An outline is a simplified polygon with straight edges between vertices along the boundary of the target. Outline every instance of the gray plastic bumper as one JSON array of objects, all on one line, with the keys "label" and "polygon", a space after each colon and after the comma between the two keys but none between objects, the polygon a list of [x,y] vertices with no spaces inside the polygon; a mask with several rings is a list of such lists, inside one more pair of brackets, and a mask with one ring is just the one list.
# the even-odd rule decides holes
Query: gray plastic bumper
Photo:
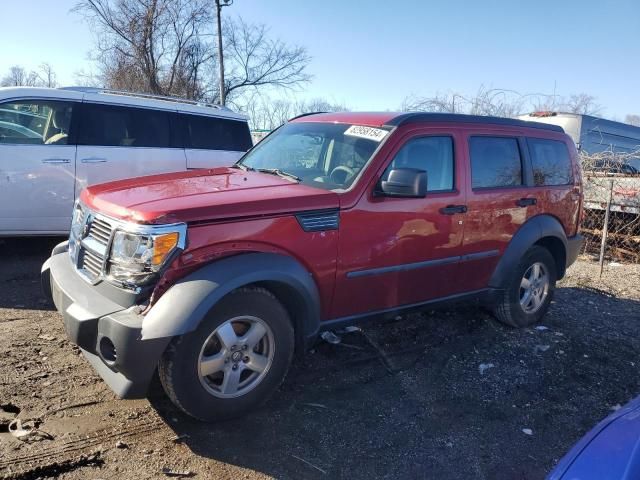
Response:
[{"label": "gray plastic bumper", "polygon": [[82,279],[74,268],[67,252],[57,253],[53,254],[44,264],[41,272],[43,289],[50,291],[50,297],[63,318],[65,329],[70,340],[81,348],[85,356],[115,393],[122,398],[139,398],[144,397],[159,360],[171,339],[166,337],[147,340],[141,340],[141,330],[143,317],[139,315],[134,296],[118,295],[105,296],[99,289]]},{"label": "gray plastic bumper", "polygon": [[567,268],[575,262],[584,243],[584,237],[579,234],[575,235],[575,236],[567,238],[567,243],[566,266]]}]

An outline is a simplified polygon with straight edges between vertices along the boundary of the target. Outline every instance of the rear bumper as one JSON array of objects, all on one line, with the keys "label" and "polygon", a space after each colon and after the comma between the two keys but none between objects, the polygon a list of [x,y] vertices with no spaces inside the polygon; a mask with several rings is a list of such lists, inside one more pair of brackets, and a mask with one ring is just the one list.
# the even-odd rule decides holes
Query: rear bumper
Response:
[{"label": "rear bumper", "polygon": [[142,318],[132,296],[114,296],[118,301],[103,295],[99,289],[82,279],[76,271],[66,250],[62,251],[56,247],[52,255],[43,265],[41,274],[43,288],[62,316],[67,335],[72,342],[79,346],[85,356],[113,391],[122,398],[143,398],[159,361],[171,338],[161,338],[146,340],[141,339]]},{"label": "rear bumper", "polygon": [[583,246],[584,242],[584,237],[579,234],[575,235],[575,236],[567,238],[566,269],[575,262]]}]

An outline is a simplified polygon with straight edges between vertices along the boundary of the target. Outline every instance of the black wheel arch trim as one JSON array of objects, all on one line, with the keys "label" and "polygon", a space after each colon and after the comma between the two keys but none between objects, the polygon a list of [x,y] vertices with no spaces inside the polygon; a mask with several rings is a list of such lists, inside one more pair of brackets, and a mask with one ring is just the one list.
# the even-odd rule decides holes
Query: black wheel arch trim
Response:
[{"label": "black wheel arch trim", "polygon": [[[539,241],[545,238],[555,238],[563,244],[565,260],[567,257],[568,241],[564,230],[561,224],[555,217],[548,215],[539,215],[532,218],[523,224],[514,235],[508,245],[498,263],[489,281],[489,287],[494,288],[501,288],[526,251]],[[559,264],[559,268],[557,274],[558,279],[563,278],[567,264]]]},{"label": "black wheel arch trim", "polygon": [[[318,290],[310,272],[294,258],[282,254],[256,252],[242,254],[222,259],[206,265],[178,281],[163,295],[147,314],[142,324],[142,340],[182,335],[196,330],[205,316],[215,304],[227,294],[238,288],[253,284],[281,289],[281,292],[273,292],[285,306],[293,318],[296,335],[296,346],[303,348],[308,339],[315,337],[319,329],[321,304]],[[286,291],[292,298],[284,299],[277,294]]]}]

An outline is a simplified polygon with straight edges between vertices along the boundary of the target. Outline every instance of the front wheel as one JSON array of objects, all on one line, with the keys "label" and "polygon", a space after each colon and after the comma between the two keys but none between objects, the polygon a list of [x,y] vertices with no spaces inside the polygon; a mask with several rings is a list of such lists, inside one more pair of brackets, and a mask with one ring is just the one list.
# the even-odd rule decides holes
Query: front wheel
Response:
[{"label": "front wheel", "polygon": [[525,327],[537,322],[544,316],[549,307],[554,293],[557,276],[554,258],[547,249],[539,246],[533,246],[525,254],[518,265],[513,271],[505,286],[502,297],[494,308],[494,313],[498,320],[513,327]]},{"label": "front wheel", "polygon": [[159,367],[159,376],[164,389],[174,404],[188,414],[200,420],[211,421],[231,418],[247,413],[264,401],[282,382],[290,365],[294,349],[294,332],[288,313],[279,301],[268,291],[262,288],[241,288],[224,297],[209,313],[196,331],[174,340],[161,360]]}]

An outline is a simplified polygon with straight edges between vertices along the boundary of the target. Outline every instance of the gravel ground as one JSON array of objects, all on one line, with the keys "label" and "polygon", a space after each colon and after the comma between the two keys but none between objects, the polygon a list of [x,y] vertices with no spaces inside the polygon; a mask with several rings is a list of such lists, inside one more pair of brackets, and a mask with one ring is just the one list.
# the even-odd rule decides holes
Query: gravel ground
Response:
[{"label": "gravel ground", "polygon": [[[127,479],[169,478],[163,471],[203,478],[366,478],[541,479],[579,437],[613,409],[640,393],[640,375],[637,366],[640,343],[640,265],[606,264],[602,281],[597,280],[598,267],[591,259],[581,258],[569,271],[541,328],[515,330],[504,327],[479,308],[469,305],[363,326],[361,331],[344,334],[340,345],[320,343],[308,356],[294,364],[283,386],[262,409],[242,419],[214,425],[200,424],[179,413],[166,399],[156,381],[149,400],[124,401],[116,399],[65,337],[59,315],[40,297],[39,268],[56,240],[36,239],[24,241],[4,240],[0,259],[0,478]],[[24,422],[33,422],[40,434],[23,443],[7,432],[7,420],[16,415]]]}]

